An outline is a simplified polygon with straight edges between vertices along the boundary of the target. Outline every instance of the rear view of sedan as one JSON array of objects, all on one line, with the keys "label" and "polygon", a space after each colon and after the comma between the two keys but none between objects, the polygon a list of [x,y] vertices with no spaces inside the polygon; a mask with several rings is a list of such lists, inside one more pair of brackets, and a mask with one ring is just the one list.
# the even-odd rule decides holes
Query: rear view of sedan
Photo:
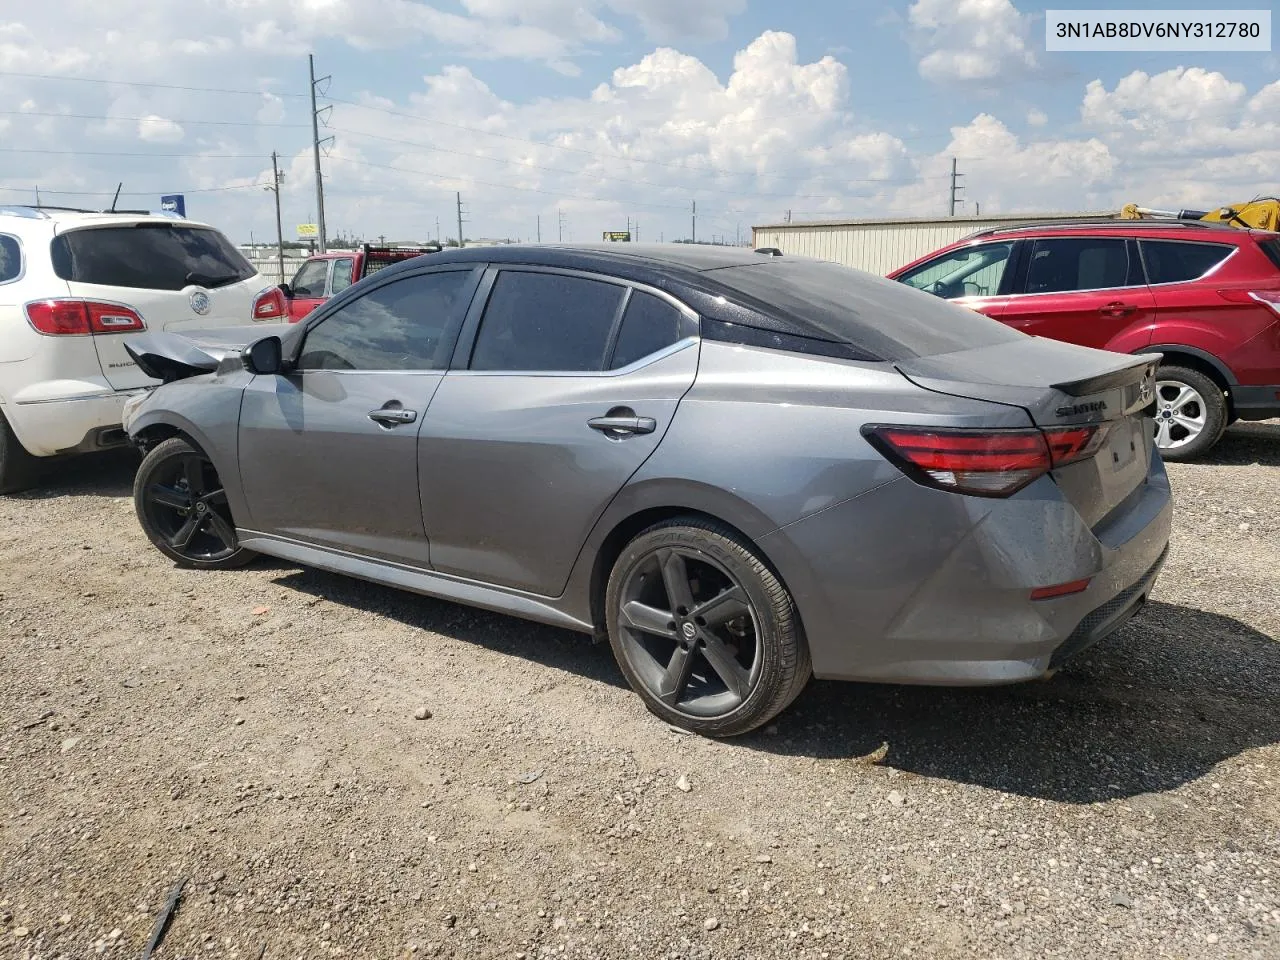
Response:
[{"label": "rear view of sedan", "polygon": [[767,722],[794,700],[810,677],[940,684],[994,684],[1033,679],[1117,628],[1142,606],[1161,567],[1169,536],[1171,501],[1151,422],[1156,356],[1129,357],[1031,337],[905,286],[825,263],[709,247],[505,247],[457,250],[390,268],[346,290],[296,327],[262,338],[139,336],[128,347],[141,366],[168,382],[125,412],[128,434],[148,451],[134,486],[138,517],[154,546],[181,565],[230,568],[263,554],[606,637],[626,678],[655,715],[706,735],[737,735]]}]

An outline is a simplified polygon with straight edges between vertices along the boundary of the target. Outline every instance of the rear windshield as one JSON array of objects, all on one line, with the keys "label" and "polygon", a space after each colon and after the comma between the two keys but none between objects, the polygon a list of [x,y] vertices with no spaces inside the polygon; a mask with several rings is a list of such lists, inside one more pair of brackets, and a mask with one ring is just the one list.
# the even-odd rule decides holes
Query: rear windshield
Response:
[{"label": "rear windshield", "polygon": [[69,231],[54,238],[51,250],[53,266],[58,277],[73,282],[122,287],[177,291],[191,285],[218,287],[248,279],[257,272],[220,232],[213,229],[166,223],[143,223],[138,225],[86,228]]},{"label": "rear windshield", "polygon": [[761,312],[789,321],[790,332],[848,343],[884,360],[899,360],[947,353],[1020,339],[1025,335],[978,313],[899,283],[829,262],[774,258],[759,264],[711,270],[703,275],[756,301],[754,305]]},{"label": "rear windshield", "polygon": [[1280,270],[1280,238],[1273,238],[1259,242],[1259,246],[1276,267]]}]

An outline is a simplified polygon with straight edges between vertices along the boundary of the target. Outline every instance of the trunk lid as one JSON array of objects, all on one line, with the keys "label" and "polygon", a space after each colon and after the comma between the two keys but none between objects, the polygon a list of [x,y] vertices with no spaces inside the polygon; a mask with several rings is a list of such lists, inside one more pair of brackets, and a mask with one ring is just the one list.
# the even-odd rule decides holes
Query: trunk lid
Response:
[{"label": "trunk lid", "polygon": [[[181,333],[210,327],[242,325],[251,317],[253,297],[266,285],[258,274],[217,230],[183,221],[147,219],[121,224],[118,219],[108,224],[78,227],[56,235],[52,252],[56,272],[66,281],[70,296],[125,305],[140,314],[148,331]],[[98,334],[93,339],[102,371],[112,389],[121,390],[153,385],[155,381],[144,373],[123,348],[129,334]]]},{"label": "trunk lid", "polygon": [[918,386],[939,393],[1021,407],[1035,425],[1044,428],[1077,425],[1098,425],[1108,432],[1094,457],[1053,470],[1051,474],[1067,498],[1091,527],[1105,519],[1146,480],[1154,450],[1154,431],[1150,416],[1153,410],[1155,374],[1160,355],[1131,356],[1032,337],[975,349],[897,362],[898,371]]}]

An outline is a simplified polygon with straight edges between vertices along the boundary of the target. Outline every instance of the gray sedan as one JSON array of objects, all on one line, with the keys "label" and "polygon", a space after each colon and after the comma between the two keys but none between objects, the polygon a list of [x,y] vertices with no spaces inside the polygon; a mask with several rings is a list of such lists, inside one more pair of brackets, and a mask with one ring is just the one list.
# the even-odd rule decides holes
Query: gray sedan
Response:
[{"label": "gray sedan", "polygon": [[954,304],[833,264],[717,247],[631,246],[470,248],[404,262],[358,283],[297,324],[190,335],[140,334],[128,349],[146,372],[167,382],[126,410],[126,430],[147,452],[134,485],[137,513],[148,539],[177,563],[200,568],[238,567],[259,553],[608,638],[626,679],[659,717],[707,735],[738,735],[770,720],[799,694],[809,677],[939,684],[995,684],[1034,679],[1123,624],[1145,601],[1167,551],[1171,508],[1168,481],[1152,442],[1153,358],[1119,355],[1026,336]]}]

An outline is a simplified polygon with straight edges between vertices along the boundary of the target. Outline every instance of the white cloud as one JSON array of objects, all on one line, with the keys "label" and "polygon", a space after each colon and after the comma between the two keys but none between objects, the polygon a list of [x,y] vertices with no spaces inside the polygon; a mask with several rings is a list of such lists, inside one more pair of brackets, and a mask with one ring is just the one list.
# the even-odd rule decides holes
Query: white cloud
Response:
[{"label": "white cloud", "polygon": [[927,51],[919,62],[920,75],[936,82],[972,81],[988,83],[1015,78],[1037,68],[1037,61],[1029,42],[1029,21],[1009,0],[915,0],[908,11],[908,21],[917,40]]}]

